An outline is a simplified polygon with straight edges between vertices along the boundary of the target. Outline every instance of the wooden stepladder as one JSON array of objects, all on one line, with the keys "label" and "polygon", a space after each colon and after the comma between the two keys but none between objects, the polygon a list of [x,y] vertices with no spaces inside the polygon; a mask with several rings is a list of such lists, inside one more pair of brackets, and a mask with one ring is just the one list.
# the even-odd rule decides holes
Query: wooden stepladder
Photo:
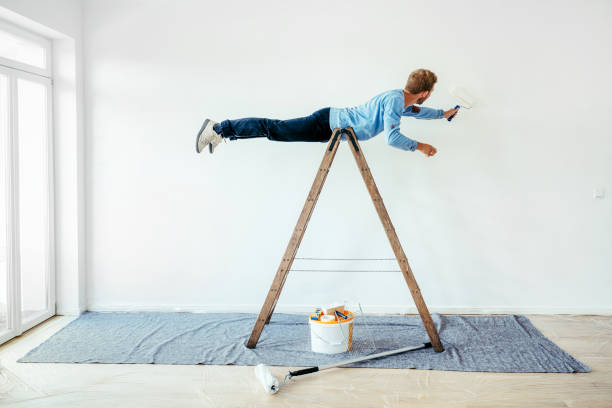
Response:
[{"label": "wooden stepladder", "polygon": [[439,336],[423,298],[384,204],[356,137],[352,128],[348,127],[343,129],[334,129],[318,171],[281,262],[247,344],[247,348],[255,348],[264,327],[268,323],[273,312],[302,239],[316,203],[340,143],[341,136],[345,135],[352,152],[391,245],[405,280],[409,288],[433,348],[437,352],[444,352]]}]

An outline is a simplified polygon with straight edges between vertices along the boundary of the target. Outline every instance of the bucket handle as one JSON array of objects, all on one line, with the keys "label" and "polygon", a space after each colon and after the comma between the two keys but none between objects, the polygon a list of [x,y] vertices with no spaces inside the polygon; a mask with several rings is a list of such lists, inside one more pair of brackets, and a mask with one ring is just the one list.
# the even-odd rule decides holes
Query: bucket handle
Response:
[{"label": "bucket handle", "polygon": [[[346,344],[344,342],[332,343],[323,338],[315,332],[313,330],[312,334],[313,334],[317,337],[322,341],[328,345],[333,346],[337,346]],[[346,336],[345,339],[346,341]]]},{"label": "bucket handle", "polygon": [[[333,346],[337,346],[347,344],[348,346],[348,336],[345,334],[344,329],[342,324],[340,324],[339,327],[345,341],[336,343],[332,343],[326,340],[316,333],[316,331],[311,331],[311,333],[312,333],[322,341],[328,345]],[[352,324],[352,322],[348,324]]]}]

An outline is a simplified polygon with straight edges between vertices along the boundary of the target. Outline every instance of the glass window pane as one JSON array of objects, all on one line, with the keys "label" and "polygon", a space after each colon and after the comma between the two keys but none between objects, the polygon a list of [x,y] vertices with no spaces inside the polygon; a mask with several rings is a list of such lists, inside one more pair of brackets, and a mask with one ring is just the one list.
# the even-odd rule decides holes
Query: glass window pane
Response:
[{"label": "glass window pane", "polygon": [[0,30],[0,56],[9,59],[44,69],[46,68],[46,50],[44,46],[34,41],[19,36],[3,30]]},{"label": "glass window pane", "polygon": [[8,253],[7,236],[8,232],[7,227],[8,213],[7,215],[8,171],[8,150],[8,137],[9,133],[8,124],[8,77],[4,75],[0,74],[0,175],[0,333],[8,329],[8,311],[7,306],[8,284],[8,276],[7,263]]},{"label": "glass window pane", "polygon": [[48,189],[46,164],[48,131],[47,110],[47,85],[19,78],[17,82],[18,118],[17,137],[18,141],[19,183],[19,228],[21,295],[21,314],[23,323],[47,309],[48,237]]}]

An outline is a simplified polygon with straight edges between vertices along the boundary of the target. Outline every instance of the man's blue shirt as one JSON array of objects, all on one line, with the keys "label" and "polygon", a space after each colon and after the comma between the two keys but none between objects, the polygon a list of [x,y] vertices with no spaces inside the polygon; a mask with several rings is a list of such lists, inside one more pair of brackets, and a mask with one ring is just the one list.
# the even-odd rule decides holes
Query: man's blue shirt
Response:
[{"label": "man's blue shirt", "polygon": [[[363,104],[355,107],[341,108],[331,107],[329,119],[331,129],[339,128],[352,127],[358,140],[367,140],[375,136],[384,130],[386,135],[386,140],[389,145],[400,149],[414,151],[417,146],[417,142],[403,135],[400,131],[400,122],[401,116],[410,116],[420,119],[439,119],[444,117],[444,111],[440,109],[434,109],[412,105],[404,108],[404,98],[402,89],[395,89],[378,94]],[[343,134],[342,139],[346,139]]]}]

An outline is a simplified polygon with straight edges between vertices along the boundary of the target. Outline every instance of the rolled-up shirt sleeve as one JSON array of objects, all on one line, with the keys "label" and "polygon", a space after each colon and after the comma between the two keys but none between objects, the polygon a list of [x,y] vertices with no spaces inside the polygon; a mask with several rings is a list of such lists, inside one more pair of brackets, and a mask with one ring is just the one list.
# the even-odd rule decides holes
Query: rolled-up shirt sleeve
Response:
[{"label": "rolled-up shirt sleeve", "polygon": [[392,101],[386,104],[385,104],[383,117],[384,123],[384,129],[386,137],[386,142],[391,146],[404,150],[415,151],[419,143],[403,135],[400,131],[400,123],[402,108],[401,106],[395,106],[398,102]]}]

